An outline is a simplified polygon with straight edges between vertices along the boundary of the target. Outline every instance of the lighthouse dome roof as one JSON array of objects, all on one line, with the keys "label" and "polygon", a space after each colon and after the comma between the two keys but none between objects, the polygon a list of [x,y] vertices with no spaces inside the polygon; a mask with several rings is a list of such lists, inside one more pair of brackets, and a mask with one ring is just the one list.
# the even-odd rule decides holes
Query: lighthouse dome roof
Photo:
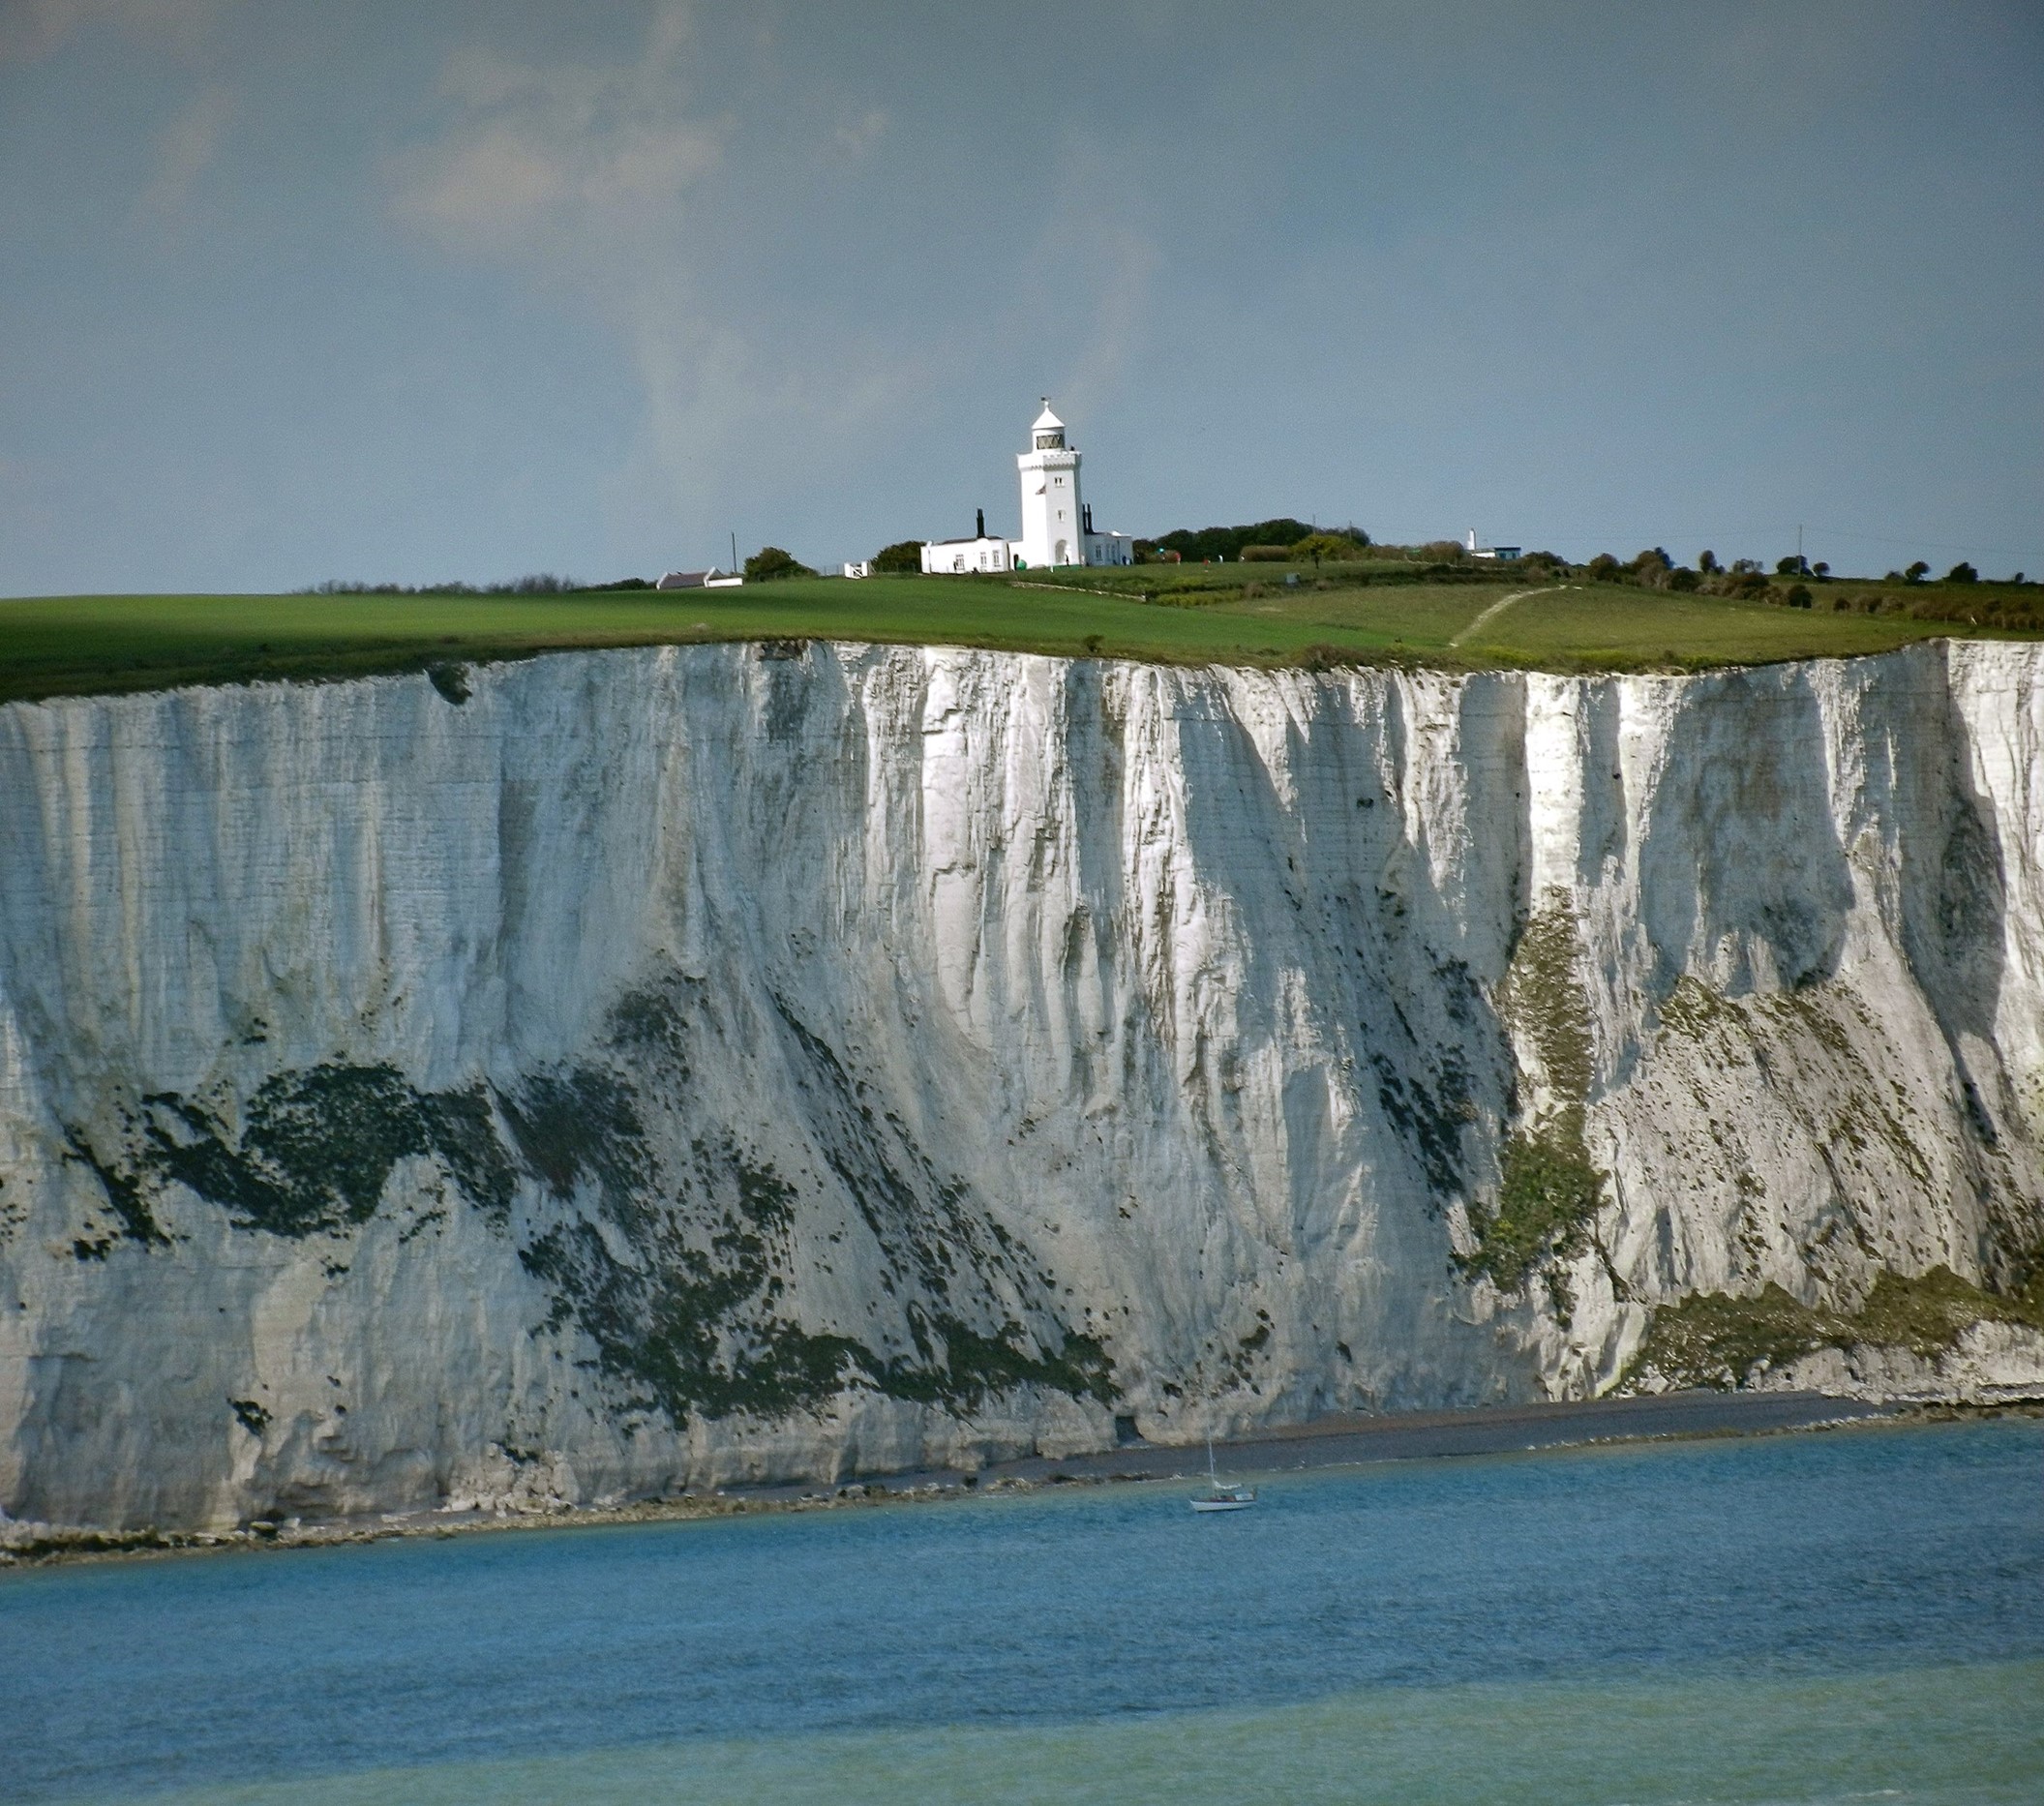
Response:
[{"label": "lighthouse dome roof", "polygon": [[1062,430],[1065,424],[1050,408],[1046,397],[1045,404],[1041,412],[1033,424],[1032,431]]}]

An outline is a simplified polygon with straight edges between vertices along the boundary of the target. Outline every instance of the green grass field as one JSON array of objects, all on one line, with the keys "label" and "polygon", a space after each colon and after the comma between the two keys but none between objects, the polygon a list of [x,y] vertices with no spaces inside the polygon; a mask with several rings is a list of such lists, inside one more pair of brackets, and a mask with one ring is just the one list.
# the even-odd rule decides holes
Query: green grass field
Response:
[{"label": "green grass field", "polygon": [[1287,587],[1283,566],[1145,566],[1124,571],[1030,574],[1028,578],[804,579],[722,591],[596,592],[551,596],[95,596],[0,600],[0,701],[274,678],[327,678],[515,657],[567,648],[787,637],[949,645],[1177,663],[1273,666],[1348,662],[1591,670],[1672,670],[1881,651],[1916,640],[1975,630],[1901,615],[1803,610],[1612,586],[1545,587],[1498,608],[1530,581],[1343,584],[1335,571],[1301,571],[1299,587]]}]

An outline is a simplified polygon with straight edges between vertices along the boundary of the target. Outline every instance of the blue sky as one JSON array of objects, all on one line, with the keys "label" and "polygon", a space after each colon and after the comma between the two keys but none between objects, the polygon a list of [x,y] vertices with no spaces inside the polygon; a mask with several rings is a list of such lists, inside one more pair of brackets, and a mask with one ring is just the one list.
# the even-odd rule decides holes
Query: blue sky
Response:
[{"label": "blue sky", "polygon": [[550,4],[277,0],[0,0],[0,593],[296,587],[324,579],[484,581],[545,569],[601,582],[781,544],[813,562],[865,555],[888,540],[1017,527],[1012,456],[1043,392],[1071,425],[1099,526],[1143,533],[1287,512],[1406,540],[1463,532],[1557,551],[1777,557],[1792,549],[1874,574],[1915,557],[2044,575],[2044,9],[2033,4],[1215,5]]}]

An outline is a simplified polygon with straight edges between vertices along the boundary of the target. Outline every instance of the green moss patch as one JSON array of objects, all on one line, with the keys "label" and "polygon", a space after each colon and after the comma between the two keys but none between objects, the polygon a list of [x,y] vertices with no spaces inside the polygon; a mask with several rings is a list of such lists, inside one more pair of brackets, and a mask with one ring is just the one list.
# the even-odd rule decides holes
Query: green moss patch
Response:
[{"label": "green moss patch", "polygon": [[392,1166],[405,1158],[435,1155],[466,1195],[500,1214],[507,1209],[516,1174],[492,1123],[490,1104],[480,1087],[429,1095],[417,1092],[390,1066],[330,1065],[276,1075],[252,1098],[238,1137],[206,1107],[170,1092],[151,1095],[140,1163],[158,1181],[173,1180],[228,1210],[241,1227],[298,1238],[365,1221],[375,1213]]},{"label": "green moss patch", "polygon": [[1497,998],[1497,1008],[1517,1045],[1528,1046],[1555,1101],[1545,1118],[1516,1129],[1507,1136],[1500,1154],[1500,1183],[1494,1206],[1478,1199],[1468,1209],[1476,1248],[1456,1259],[1465,1276],[1488,1278],[1507,1294],[1520,1291],[1537,1278],[1544,1282],[1553,1315],[1566,1326],[1574,1302],[1561,1270],[1588,1247],[1592,1227],[1605,1203],[1605,1176],[1589,1159],[1585,1136],[1586,1106],[1593,1074],[1592,1022],[1588,998],[1576,976],[1578,931],[1565,895],[1553,891],[1526,925]]},{"label": "green moss patch", "polygon": [[1654,1310],[1647,1336],[1620,1383],[1628,1389],[1652,1376],[1669,1386],[1735,1389],[1749,1383],[1757,1371],[1780,1367],[1823,1348],[1895,1347],[1932,1358],[1953,1347],[1966,1331],[1981,1321],[2012,1322],[2044,1331],[2044,1285],[2035,1284],[2014,1297],[1988,1293],[1939,1265],[1915,1278],[1882,1272],[1862,1307],[1852,1312],[1804,1305],[1772,1281],[1757,1295],[1698,1294]]}]

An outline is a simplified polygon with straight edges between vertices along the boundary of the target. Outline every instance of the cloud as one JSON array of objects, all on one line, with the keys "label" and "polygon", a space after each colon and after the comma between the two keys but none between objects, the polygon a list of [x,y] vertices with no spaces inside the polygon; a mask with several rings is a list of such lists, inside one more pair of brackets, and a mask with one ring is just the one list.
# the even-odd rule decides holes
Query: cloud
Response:
[{"label": "cloud", "polygon": [[502,256],[526,264],[567,268],[592,254],[614,255],[648,235],[677,227],[690,192],[720,161],[725,125],[686,111],[688,12],[671,5],[657,15],[638,61],[619,65],[531,65],[472,48],[451,55],[439,85],[453,121],[441,138],[415,148],[396,164],[395,210],[403,222],[450,252]]},{"label": "cloud", "polygon": [[841,123],[836,132],[836,142],[849,159],[857,160],[864,157],[887,132],[891,122],[887,109],[875,107],[865,111],[858,118]]},{"label": "cloud", "polygon": [[136,200],[137,215],[167,219],[181,210],[196,179],[212,163],[236,105],[233,91],[216,83],[202,90],[167,126],[157,140],[155,172]]},{"label": "cloud", "polygon": [[0,62],[28,62],[51,54],[79,32],[105,26],[188,48],[203,39],[237,0],[0,0]]},{"label": "cloud", "polygon": [[[731,520],[734,507],[798,469],[821,469],[897,392],[902,359],[843,330],[826,304],[757,294],[705,250],[730,237],[727,152],[739,124],[723,102],[699,99],[708,90],[688,7],[670,3],[657,11],[636,55],[620,62],[543,64],[469,47],[449,56],[438,83],[447,117],[437,135],[404,152],[391,166],[391,209],[406,228],[447,255],[496,264],[600,322],[628,357],[640,387],[640,431],[614,476],[615,503],[633,519],[697,539]],[[804,179],[820,160],[857,164],[889,127],[884,109],[863,109],[789,124],[777,135]],[[754,168],[745,172],[764,222],[779,204]]]}]

